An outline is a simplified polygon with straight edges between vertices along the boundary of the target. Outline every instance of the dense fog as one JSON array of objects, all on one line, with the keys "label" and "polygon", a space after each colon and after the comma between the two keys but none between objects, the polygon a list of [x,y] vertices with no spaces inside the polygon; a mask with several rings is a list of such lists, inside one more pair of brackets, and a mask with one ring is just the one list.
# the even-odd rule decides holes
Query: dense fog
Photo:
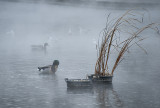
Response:
[{"label": "dense fog", "polygon": [[[159,91],[160,87],[159,80],[160,75],[159,71],[160,57],[160,53],[159,49],[160,45],[160,35],[150,30],[146,30],[143,34],[148,38],[140,44],[148,52],[147,55],[137,46],[133,47],[131,51],[125,55],[125,58],[116,70],[114,75],[112,85],[108,87],[96,87],[92,89],[72,90],[67,89],[66,83],[63,78],[86,78],[86,74],[93,74],[95,69],[95,65],[97,58],[96,46],[100,37],[100,33],[106,25],[107,17],[110,13],[110,20],[117,18],[129,9],[135,9],[137,13],[144,13],[145,18],[144,20],[144,24],[152,23],[153,22],[160,23],[159,4],[159,0],[133,0],[64,0],[0,0],[0,107],[3,108],[60,108],[64,107],[69,108],[104,108],[108,107],[119,108],[132,108],[136,107],[153,108],[160,108],[159,98],[160,98]],[[47,75],[42,75],[41,72],[37,71],[37,67],[52,64],[53,60],[59,60],[60,64],[56,73]],[[32,45],[44,45],[44,43],[48,43],[46,50],[33,50]],[[114,61],[117,53],[113,53],[113,57],[111,59],[111,65]]]}]

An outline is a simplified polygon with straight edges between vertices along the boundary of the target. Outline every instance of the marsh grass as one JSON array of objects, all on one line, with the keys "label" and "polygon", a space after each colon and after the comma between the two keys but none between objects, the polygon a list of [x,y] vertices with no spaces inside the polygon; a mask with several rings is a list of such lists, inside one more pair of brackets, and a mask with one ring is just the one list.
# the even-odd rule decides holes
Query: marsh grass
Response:
[{"label": "marsh grass", "polygon": [[[107,20],[106,27],[103,29],[102,34],[102,38],[103,39],[99,40],[97,47],[97,59],[95,67],[95,73],[96,75],[107,76],[111,76],[113,75],[115,70],[119,64],[123,59],[124,54],[127,52],[129,52],[130,47],[131,47],[134,45],[136,45],[146,53],[148,52],[139,44],[139,43],[145,39],[147,39],[142,35],[141,35],[144,30],[148,29],[152,29],[158,32],[158,27],[157,29],[158,24],[154,23],[151,23],[144,25],[144,14],[139,13],[134,11],[135,10],[129,10],[126,12],[116,20],[117,19],[109,21],[110,15],[108,15]],[[113,67],[109,68],[109,59],[111,55],[112,57],[112,51],[117,51],[118,53],[117,57],[113,65]],[[125,32],[125,36],[120,35]]]}]

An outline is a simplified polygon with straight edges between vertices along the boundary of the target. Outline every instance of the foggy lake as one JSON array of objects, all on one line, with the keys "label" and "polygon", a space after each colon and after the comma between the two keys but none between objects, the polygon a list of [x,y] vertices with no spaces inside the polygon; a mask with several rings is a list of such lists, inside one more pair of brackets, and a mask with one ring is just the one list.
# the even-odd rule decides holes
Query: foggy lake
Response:
[{"label": "foggy lake", "polygon": [[[129,7],[125,8],[115,7],[106,7],[99,5],[79,5],[64,3],[46,3],[45,0],[41,0],[41,2],[15,2],[10,2],[1,0],[0,3],[0,108],[160,108],[160,82],[159,84],[160,77],[160,35],[154,32],[147,31],[143,34],[148,37],[141,44],[147,52],[146,55],[142,50],[135,46],[131,52],[125,54],[125,58],[115,71],[112,84],[94,87],[90,89],[68,89],[64,78],[86,78],[86,74],[93,74],[95,69],[95,65],[97,58],[96,44],[97,44],[100,33],[105,26],[107,18],[107,15],[111,13],[113,19],[127,11]],[[50,65],[55,60],[59,60],[60,64],[56,73],[54,74],[42,74],[36,68],[40,66]],[[159,15],[160,8],[156,7],[146,7],[149,5],[143,6],[148,10],[149,14],[148,20],[145,22],[155,22],[160,23],[160,13]],[[49,43],[46,50],[35,51],[31,49],[31,45],[42,45],[46,42]],[[138,8],[137,11],[142,12],[145,11]]]}]

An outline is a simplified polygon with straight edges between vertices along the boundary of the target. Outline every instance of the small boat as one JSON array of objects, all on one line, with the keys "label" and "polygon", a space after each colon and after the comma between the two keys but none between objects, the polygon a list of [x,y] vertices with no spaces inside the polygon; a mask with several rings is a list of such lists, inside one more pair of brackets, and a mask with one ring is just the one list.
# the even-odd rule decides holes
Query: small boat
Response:
[{"label": "small boat", "polygon": [[92,81],[89,79],[71,79],[65,78],[66,84],[67,82],[67,87],[70,88],[74,88],[78,87],[82,88],[85,87],[83,88],[92,87]]},{"label": "small boat", "polygon": [[89,77],[88,78],[94,83],[112,83],[112,77],[114,76],[110,75],[103,76],[99,75],[92,74],[87,76]]}]

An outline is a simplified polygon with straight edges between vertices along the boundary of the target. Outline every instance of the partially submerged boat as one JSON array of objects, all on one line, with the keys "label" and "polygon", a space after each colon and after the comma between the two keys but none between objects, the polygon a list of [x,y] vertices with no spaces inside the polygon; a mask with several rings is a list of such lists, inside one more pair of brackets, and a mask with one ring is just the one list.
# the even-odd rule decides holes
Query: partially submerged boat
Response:
[{"label": "partially submerged boat", "polygon": [[112,83],[112,77],[114,76],[110,75],[103,76],[99,75],[91,74],[92,75],[88,75],[88,77],[92,82],[93,83]]},{"label": "partially submerged boat", "polygon": [[87,88],[93,87],[92,86],[92,81],[89,79],[71,79],[65,78],[66,84],[67,82],[67,87],[70,88],[74,88],[79,87],[84,88],[82,87]]},{"label": "partially submerged boat", "polygon": [[99,83],[104,84],[112,83],[112,77],[114,76],[109,75],[111,76],[101,76],[93,74],[89,75],[88,74],[88,79],[71,79],[65,78],[66,84],[67,82],[67,87],[70,88],[78,88],[76,87],[80,88],[84,88],[91,87],[95,84]]}]

